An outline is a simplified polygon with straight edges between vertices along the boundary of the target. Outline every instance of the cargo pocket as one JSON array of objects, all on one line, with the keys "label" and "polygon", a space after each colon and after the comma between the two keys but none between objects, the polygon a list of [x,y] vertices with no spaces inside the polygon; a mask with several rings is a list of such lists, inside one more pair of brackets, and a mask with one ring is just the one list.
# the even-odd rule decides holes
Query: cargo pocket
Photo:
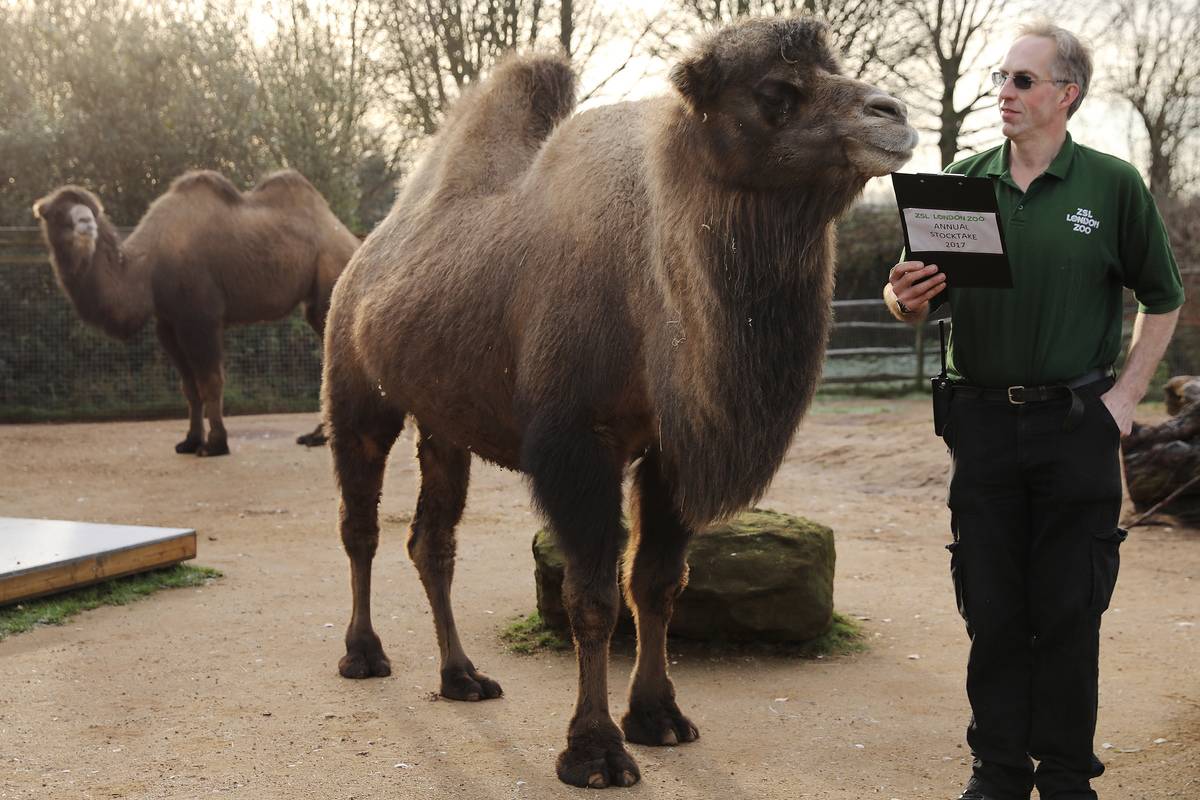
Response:
[{"label": "cargo pocket", "polygon": [[1118,575],[1120,560],[1119,548],[1127,536],[1127,531],[1118,527],[1094,534],[1092,544],[1092,570],[1093,574],[1092,609],[1094,613],[1102,614],[1109,606]]},{"label": "cargo pocket", "polygon": [[962,560],[958,550],[960,545],[960,541],[954,541],[945,546],[950,553],[950,570],[955,592],[956,602],[960,615],[970,625],[966,610]]}]

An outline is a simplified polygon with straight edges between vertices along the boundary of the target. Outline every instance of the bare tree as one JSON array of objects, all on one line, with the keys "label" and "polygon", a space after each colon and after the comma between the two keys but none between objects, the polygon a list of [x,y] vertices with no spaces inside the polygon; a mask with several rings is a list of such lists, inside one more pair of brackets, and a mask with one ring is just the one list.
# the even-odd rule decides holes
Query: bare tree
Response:
[{"label": "bare tree", "polygon": [[1144,127],[1147,141],[1149,186],[1158,201],[1163,205],[1196,179],[1196,174],[1184,175],[1188,150],[1195,145],[1200,125],[1200,2],[1196,0],[1122,0],[1117,3],[1106,38],[1114,45],[1114,58],[1109,72],[1112,89],[1130,104]]},{"label": "bare tree", "polygon": [[567,55],[571,55],[572,51],[574,22],[574,9],[573,0],[561,0],[560,5],[560,43],[564,51]]},{"label": "bare tree", "polygon": [[878,83],[886,88],[894,68],[910,58],[914,50],[914,41],[911,35],[911,21],[898,18],[896,13],[901,0],[740,0],[680,0],[681,7],[707,27],[725,24],[741,17],[755,15],[789,15],[805,13],[818,17],[829,25],[832,42],[840,53],[847,72],[854,77]]},{"label": "bare tree", "polygon": [[[381,35],[378,18],[368,0],[337,3],[320,0],[290,0],[277,12],[275,34],[264,44],[247,46],[256,81],[262,122],[262,140],[276,165],[295,167],[314,183],[342,219],[361,224],[371,221],[357,219],[361,198],[391,187],[398,173],[403,137],[386,114],[371,114],[383,98],[382,75],[375,57]],[[369,175],[373,185],[359,185]],[[364,169],[363,160],[371,161],[371,169]]]},{"label": "bare tree", "polygon": [[380,20],[385,36],[380,52],[389,72],[390,110],[402,117],[404,126],[422,136],[434,133],[447,107],[466,87],[480,78],[506,51],[547,45],[554,42],[570,55],[578,73],[590,76],[589,65],[605,63],[600,75],[584,79],[580,95],[582,102],[595,94],[663,36],[656,28],[660,18],[633,11],[616,14],[596,0],[389,0],[383,4]]},{"label": "bare tree", "polygon": [[503,52],[522,45],[533,45],[547,34],[543,0],[395,0],[384,6],[379,17],[385,35],[383,56],[389,71],[393,106],[403,118],[405,126],[426,135],[434,132],[446,107],[469,84],[475,81]]},{"label": "bare tree", "polygon": [[954,161],[965,139],[977,132],[965,129],[970,116],[984,107],[984,101],[993,93],[982,57],[984,48],[1013,4],[1002,0],[898,0],[902,24],[910,24],[920,45],[898,69],[905,81],[904,100],[919,113],[933,122],[929,127],[937,134],[941,164],[945,165]]}]

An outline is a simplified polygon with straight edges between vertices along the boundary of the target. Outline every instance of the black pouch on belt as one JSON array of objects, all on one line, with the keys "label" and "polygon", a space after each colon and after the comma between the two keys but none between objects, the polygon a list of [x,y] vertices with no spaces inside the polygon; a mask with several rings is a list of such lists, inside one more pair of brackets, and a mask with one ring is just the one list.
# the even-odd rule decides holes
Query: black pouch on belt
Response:
[{"label": "black pouch on belt", "polygon": [[938,324],[940,344],[941,372],[935,377],[931,379],[931,392],[932,398],[934,430],[936,435],[942,437],[949,417],[952,394],[952,382],[947,378],[946,361],[945,320],[939,320]]},{"label": "black pouch on belt", "polygon": [[937,436],[942,437],[949,416],[952,393],[952,384],[943,374],[931,379],[934,431]]}]

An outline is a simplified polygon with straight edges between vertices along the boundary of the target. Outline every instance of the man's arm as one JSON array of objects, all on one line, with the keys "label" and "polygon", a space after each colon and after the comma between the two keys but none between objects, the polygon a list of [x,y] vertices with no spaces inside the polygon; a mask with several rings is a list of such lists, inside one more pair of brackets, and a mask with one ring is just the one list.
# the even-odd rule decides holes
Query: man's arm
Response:
[{"label": "man's arm", "polygon": [[1145,394],[1150,380],[1166,350],[1175,328],[1180,312],[1178,308],[1170,312],[1159,314],[1138,313],[1135,320],[1129,351],[1119,379],[1112,389],[1101,397],[1120,430],[1122,438],[1130,433],[1136,407]]},{"label": "man's arm", "polygon": [[[889,282],[884,287],[883,298],[891,314],[897,319],[911,325],[917,325],[928,316],[930,301],[945,288],[945,275],[939,272],[936,265],[927,265],[917,261],[906,261],[896,265],[889,271]],[[905,314],[899,306],[901,301],[908,310]]]}]

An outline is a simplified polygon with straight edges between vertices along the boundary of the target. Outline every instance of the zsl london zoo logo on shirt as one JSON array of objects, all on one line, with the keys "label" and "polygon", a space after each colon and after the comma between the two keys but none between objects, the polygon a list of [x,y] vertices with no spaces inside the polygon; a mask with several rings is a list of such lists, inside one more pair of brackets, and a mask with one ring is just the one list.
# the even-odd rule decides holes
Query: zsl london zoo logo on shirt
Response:
[{"label": "zsl london zoo logo on shirt", "polygon": [[1073,224],[1074,232],[1090,235],[1092,232],[1100,227],[1100,221],[1094,218],[1091,210],[1083,208],[1077,208],[1075,212],[1066,214],[1066,221]]}]

